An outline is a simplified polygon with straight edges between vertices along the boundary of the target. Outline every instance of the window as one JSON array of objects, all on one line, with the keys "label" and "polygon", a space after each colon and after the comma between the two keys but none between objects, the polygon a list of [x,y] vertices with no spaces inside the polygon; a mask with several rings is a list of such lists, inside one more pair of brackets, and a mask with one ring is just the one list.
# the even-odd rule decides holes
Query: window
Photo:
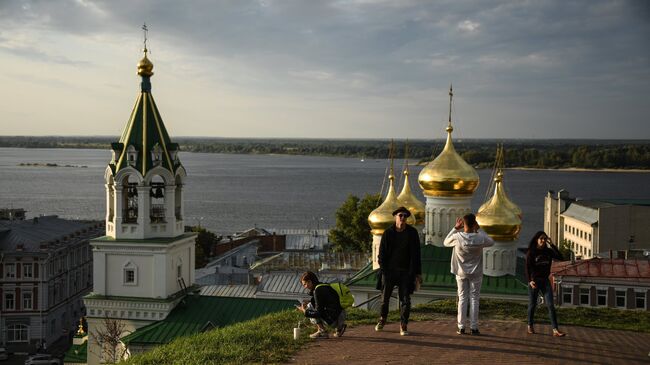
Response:
[{"label": "window", "polygon": [[[134,286],[138,285],[138,268],[132,261],[127,261],[123,266],[123,284],[129,286]],[[90,271],[89,274],[90,276]]]},{"label": "window", "polygon": [[23,278],[33,278],[33,264],[29,263],[25,263],[22,267],[22,274]]},{"label": "window", "polygon": [[586,288],[580,288],[580,304],[583,305],[589,305],[590,303],[590,289]]},{"label": "window", "polygon": [[607,290],[605,289],[597,289],[597,305],[600,306],[606,306],[607,304]]},{"label": "window", "polygon": [[134,284],[135,282],[135,270],[133,269],[125,269],[124,274],[124,283],[127,284]]},{"label": "window", "polygon": [[644,292],[636,292],[635,295],[635,300],[636,308],[639,309],[645,309],[646,305],[646,297]]},{"label": "window", "polygon": [[615,293],[615,299],[616,307],[623,308],[627,307],[626,306],[626,291],[624,290],[616,290]]},{"label": "window", "polygon": [[15,308],[15,294],[13,293],[6,293],[5,296],[5,310],[14,310]]},{"label": "window", "polygon": [[590,232],[588,235],[588,240],[591,241],[592,241],[592,236]]},{"label": "window", "polygon": [[181,278],[182,276],[182,265],[179,264],[177,267],[177,278]]},{"label": "window", "polygon": [[7,326],[7,342],[28,342],[28,332],[29,326],[22,324],[12,324]]},{"label": "window", "polygon": [[572,287],[562,287],[562,303],[565,304],[573,304],[573,292]]},{"label": "window", "polygon": [[23,292],[22,297],[23,295],[22,308],[25,309],[32,309],[32,293],[30,292]]},{"label": "window", "polygon": [[7,263],[6,265],[5,263],[5,278],[15,278],[16,276],[16,269],[15,264],[11,263]]}]

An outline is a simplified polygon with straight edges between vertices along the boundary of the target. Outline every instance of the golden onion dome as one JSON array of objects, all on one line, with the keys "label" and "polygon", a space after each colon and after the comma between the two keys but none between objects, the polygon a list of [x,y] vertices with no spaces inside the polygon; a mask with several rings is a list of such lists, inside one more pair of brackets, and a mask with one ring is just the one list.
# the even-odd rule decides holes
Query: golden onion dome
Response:
[{"label": "golden onion dome", "polygon": [[453,129],[450,123],[446,129],[448,134],[445,146],[443,150],[434,160],[427,164],[420,173],[418,178],[418,182],[425,195],[430,196],[442,197],[471,196],[479,185],[479,177],[474,168],[464,161],[460,155],[455,150],[453,145],[451,136]]},{"label": "golden onion dome", "polygon": [[397,197],[398,203],[402,206],[406,207],[412,214],[415,219],[415,225],[423,225],[425,221],[425,207],[424,203],[419,200],[412,192],[410,188],[410,184],[408,178],[409,174],[408,167],[404,172],[404,186],[401,192]]},{"label": "golden onion dome", "polygon": [[476,220],[484,231],[495,240],[500,241],[513,241],[517,240],[521,229],[522,220],[521,219],[521,210],[507,196],[502,185],[503,181],[503,176],[500,172],[495,179],[495,188],[493,196],[489,201],[482,205],[476,216]]},{"label": "golden onion dome", "polygon": [[[395,177],[391,174],[389,177],[389,189],[385,199],[381,205],[370,213],[368,217],[368,222],[371,228],[371,233],[374,235],[381,235],[384,231],[395,223],[395,219],[392,214],[395,210],[401,206],[396,195],[393,182]],[[407,220],[407,224],[411,225],[415,224],[415,219],[412,213]]]},{"label": "golden onion dome", "polygon": [[[510,200],[502,187],[501,190],[503,191],[504,205],[508,207],[511,210],[521,219],[522,217],[522,210],[519,208],[520,207]],[[496,182],[498,178],[502,183],[503,179],[503,174],[500,170],[497,174],[497,177],[493,180]],[[479,212],[489,205],[490,201],[487,201],[479,208]]]},{"label": "golden onion dome", "polygon": [[153,63],[148,59],[147,54],[147,50],[145,47],[144,52],[144,57],[138,62],[137,67],[137,74],[141,76],[147,76],[149,77],[153,75]]}]

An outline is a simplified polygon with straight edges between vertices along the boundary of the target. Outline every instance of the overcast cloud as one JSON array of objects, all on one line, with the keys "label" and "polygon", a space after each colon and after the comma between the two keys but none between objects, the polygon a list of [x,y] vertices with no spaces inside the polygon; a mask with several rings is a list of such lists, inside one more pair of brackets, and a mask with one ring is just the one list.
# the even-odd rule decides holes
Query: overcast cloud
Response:
[{"label": "overcast cloud", "polygon": [[650,138],[650,2],[642,0],[618,1],[455,1],[375,0],[321,1],[135,1],[0,1],[0,116],[3,135],[118,135],[127,119],[140,84],[134,68],[142,53],[142,22],[148,24],[150,57],[154,64],[153,93],[168,129],[176,136],[386,138],[443,138],[448,110],[448,86],[453,82],[455,94],[454,119],[458,138]]}]

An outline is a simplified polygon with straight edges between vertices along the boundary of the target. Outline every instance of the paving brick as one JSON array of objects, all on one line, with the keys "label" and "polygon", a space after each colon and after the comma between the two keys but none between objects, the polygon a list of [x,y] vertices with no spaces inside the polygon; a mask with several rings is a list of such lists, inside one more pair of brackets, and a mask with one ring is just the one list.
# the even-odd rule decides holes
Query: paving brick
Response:
[{"label": "paving brick", "polygon": [[410,322],[409,327],[410,336],[399,336],[399,323],[388,323],[383,332],[374,332],[374,326],[358,326],[347,330],[344,337],[313,341],[288,363],[297,364],[432,364],[436,363],[486,365],[500,364],[650,364],[650,334],[627,331],[608,330],[571,326],[560,326],[567,333],[567,337],[559,338],[551,336],[551,326],[542,324],[536,325],[537,334],[527,335],[525,323],[508,321],[481,321],[481,336],[457,335],[454,319],[422,322]]}]

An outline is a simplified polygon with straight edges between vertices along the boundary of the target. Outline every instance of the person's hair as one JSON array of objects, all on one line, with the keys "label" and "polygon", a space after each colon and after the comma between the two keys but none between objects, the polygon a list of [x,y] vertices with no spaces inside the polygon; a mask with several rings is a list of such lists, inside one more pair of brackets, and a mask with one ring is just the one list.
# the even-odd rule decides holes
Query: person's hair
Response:
[{"label": "person's hair", "polygon": [[475,227],[477,223],[476,221],[476,217],[474,214],[470,213],[468,214],[467,214],[462,218],[465,226],[470,228],[471,229]]},{"label": "person's hair", "polygon": [[528,257],[532,254],[537,250],[537,243],[539,238],[543,235],[548,236],[544,231],[537,231],[533,236],[528,245],[527,255]]},{"label": "person's hair", "polygon": [[309,281],[313,283],[314,284],[318,284],[319,282],[318,278],[315,273],[311,272],[312,271],[308,271],[303,273],[300,280],[301,280],[301,282]]}]

